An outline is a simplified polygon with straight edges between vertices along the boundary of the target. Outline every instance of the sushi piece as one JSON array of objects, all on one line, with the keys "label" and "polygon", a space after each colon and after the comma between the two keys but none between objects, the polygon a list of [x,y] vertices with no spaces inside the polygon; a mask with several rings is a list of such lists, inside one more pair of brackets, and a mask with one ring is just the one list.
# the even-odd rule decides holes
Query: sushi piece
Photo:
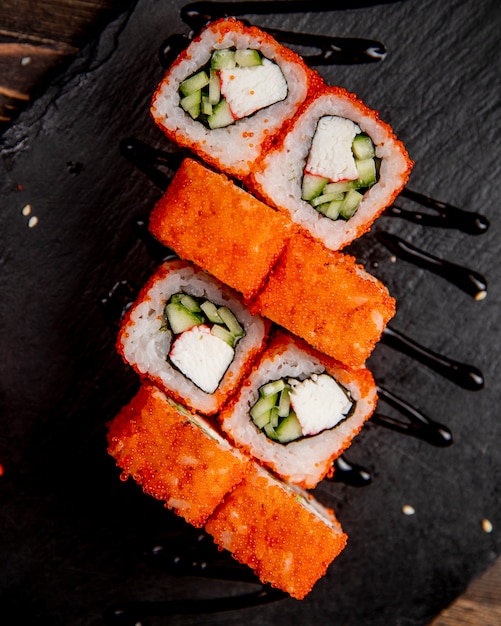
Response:
[{"label": "sushi piece", "polygon": [[271,151],[265,154],[247,181],[250,188],[267,203],[280,209],[312,236],[333,250],[339,250],[369,230],[376,219],[394,200],[408,180],[412,165],[404,145],[397,139],[390,126],[379,119],[378,113],[368,107],[354,95],[339,87],[326,86],[303,105],[291,125]]},{"label": "sushi piece", "polygon": [[178,406],[157,388],[149,383],[141,387],[135,397],[125,406],[108,426],[108,451],[122,470],[121,479],[125,480],[130,476],[148,494],[164,502],[167,507],[196,527],[201,527],[226,494],[234,488],[251,469],[250,461],[228,444],[208,421],[201,416],[189,412]]},{"label": "sushi piece", "polygon": [[208,415],[216,413],[228,398],[238,387],[240,381],[265,346],[270,323],[250,313],[237,293],[194,265],[182,260],[166,261],[149,280],[124,318],[117,341],[118,352],[140,375],[155,382],[175,399],[194,410]]},{"label": "sushi piece", "polygon": [[250,306],[251,310],[264,316],[301,338],[318,350],[352,368],[362,367],[368,359],[388,322],[395,315],[395,301],[383,284],[357,264],[354,257],[327,249],[321,243],[306,236],[299,235],[290,240],[282,256],[272,272],[264,288]]},{"label": "sushi piece", "polygon": [[247,26],[233,18],[224,18],[208,25],[190,44],[171,66],[154,94],[150,111],[153,119],[171,140],[183,147],[190,149],[210,164],[240,179],[248,175],[265,144],[289,121],[309,94],[318,89],[322,82],[319,74],[310,69],[296,53],[280,44],[268,34],[253,26]]},{"label": "sushi piece", "polygon": [[235,445],[266,466],[281,478],[307,489],[313,488],[326,476],[331,474],[333,461],[347,448],[374,411],[377,400],[376,386],[370,371],[364,368],[353,370],[322,354],[315,351],[302,341],[283,331],[277,331],[263,354],[241,386],[237,394],[225,407],[219,416],[221,427]]},{"label": "sushi piece", "polygon": [[264,204],[236,185],[223,174],[217,173],[192,159],[185,159],[178,170],[165,194],[157,203],[150,217],[149,227],[151,232],[160,242],[174,250],[179,256],[195,263],[226,284],[243,294],[245,301],[255,297],[295,229],[288,218]]},{"label": "sushi piece", "polygon": [[261,581],[281,589],[300,601],[308,594],[319,579],[325,575],[329,566],[346,546],[347,538],[333,512],[304,491],[279,481],[264,470],[255,465],[255,469],[239,486],[226,496],[221,506],[217,508],[206,524],[205,529],[214,539],[217,545],[229,551],[236,560],[251,567]]}]

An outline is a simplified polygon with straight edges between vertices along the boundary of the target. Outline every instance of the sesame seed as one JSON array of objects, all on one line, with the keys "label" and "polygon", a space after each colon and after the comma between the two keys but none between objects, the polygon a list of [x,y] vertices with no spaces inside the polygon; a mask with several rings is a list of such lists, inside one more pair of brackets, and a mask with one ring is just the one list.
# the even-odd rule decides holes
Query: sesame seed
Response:
[{"label": "sesame seed", "polygon": [[30,228],[34,228],[38,223],[38,217],[34,216],[32,216],[28,221],[28,227]]},{"label": "sesame seed", "polygon": [[415,508],[410,505],[407,504],[402,507],[402,511],[404,515],[410,516],[415,514]]},{"label": "sesame seed", "polygon": [[392,255],[390,258],[390,262],[395,263],[397,259],[395,255]]},{"label": "sesame seed", "polygon": [[485,299],[487,295],[487,291],[483,290],[477,293],[474,298],[476,301],[480,301]]},{"label": "sesame seed", "polygon": [[27,216],[30,215],[32,208],[30,204],[26,204],[23,208],[22,210],[22,214],[23,216]]},{"label": "sesame seed", "polygon": [[493,529],[493,525],[492,524],[488,519],[484,518],[482,521],[481,526],[482,524],[482,530],[487,533],[491,533]]},{"label": "sesame seed", "polygon": [[32,60],[31,58],[32,57],[26,56],[22,58],[20,62],[21,66],[26,66],[30,64]]}]

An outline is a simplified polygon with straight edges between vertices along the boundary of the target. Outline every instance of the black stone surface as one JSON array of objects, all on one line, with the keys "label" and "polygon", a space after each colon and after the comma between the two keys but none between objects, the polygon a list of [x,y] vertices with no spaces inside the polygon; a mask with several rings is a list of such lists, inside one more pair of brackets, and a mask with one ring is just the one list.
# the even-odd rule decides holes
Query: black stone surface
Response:
[{"label": "black stone surface", "polygon": [[[352,90],[392,125],[416,162],[408,187],[439,200],[485,216],[491,226],[477,236],[454,229],[425,226],[396,217],[384,217],[349,250],[389,287],[399,306],[391,327],[440,354],[481,369],[486,381],[481,391],[466,390],[391,346],[379,344],[368,362],[379,384],[452,431],[454,444],[443,448],[370,422],[345,456],[371,471],[373,481],[362,489],[326,480],[314,491],[321,501],[334,508],[350,538],[349,545],[303,602],[288,599],[218,612],[166,616],[167,601],[225,597],[255,592],[260,587],[239,581],[240,571],[229,568],[233,581],[210,580],[197,575],[179,576],[158,555],[197,543],[196,534],[131,482],[121,483],[118,470],[106,452],[105,425],[136,390],[138,379],[114,352],[115,331],[101,302],[120,280],[132,288],[142,284],[159,261],[138,235],[137,225],[162,192],[120,153],[120,141],[133,137],[161,150],[174,150],[148,117],[149,100],[163,73],[158,54],[167,36],[190,31],[180,18],[181,1],[139,0],[136,7],[113,22],[12,126],[1,139],[0,214],[1,360],[0,503],[0,622],[82,626],[116,623],[211,625],[298,623],[354,626],[423,625],[462,592],[468,583],[496,560],[500,550],[500,331],[499,198],[501,59],[498,34],[501,23],[501,5],[494,0],[410,0],[351,10],[244,16],[257,25],[308,33],[374,39],[385,44],[388,56],[380,63],[319,67],[326,81]],[[393,259],[375,235],[379,231],[389,232],[434,256],[477,271],[488,280],[488,297],[479,302],[443,277],[404,259]],[[113,606],[136,602],[134,614],[113,615]],[[416,208],[410,197],[397,201],[402,208]],[[481,529],[484,517],[493,523],[492,534]],[[415,515],[403,515],[402,506],[412,505]],[[381,403],[381,412],[394,410]]]}]

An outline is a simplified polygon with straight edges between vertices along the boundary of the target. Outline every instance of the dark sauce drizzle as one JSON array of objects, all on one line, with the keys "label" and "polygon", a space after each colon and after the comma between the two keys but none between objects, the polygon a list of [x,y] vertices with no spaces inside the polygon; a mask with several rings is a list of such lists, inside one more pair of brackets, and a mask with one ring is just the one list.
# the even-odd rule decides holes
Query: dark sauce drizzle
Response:
[{"label": "dark sauce drizzle", "polygon": [[105,613],[106,624],[125,626],[135,626],[147,617],[214,613],[253,607],[287,598],[288,594],[269,585],[263,585],[250,568],[237,562],[227,550],[219,550],[210,535],[185,523],[182,527],[157,541],[146,549],[145,556],[147,564],[156,569],[177,577],[191,576],[196,577],[248,583],[260,586],[257,590],[238,595],[207,599],[194,599],[163,601],[125,601],[109,608]]},{"label": "dark sauce drizzle", "polygon": [[432,445],[440,447],[445,447],[453,444],[453,439],[451,431],[445,426],[430,419],[422,413],[389,391],[378,385],[378,394],[379,398],[397,410],[410,421],[404,422],[381,413],[377,412],[372,416],[371,421],[377,424],[401,433],[410,435],[425,441]]},{"label": "dark sauce drizzle", "polygon": [[434,214],[408,210],[392,205],[385,211],[385,215],[402,218],[412,222],[421,224],[427,226],[456,229],[469,234],[476,235],[485,233],[489,227],[489,220],[484,216],[475,212],[469,212],[449,204],[438,201],[426,195],[405,188],[401,191],[400,195],[434,211]]},{"label": "dark sauce drizzle", "polygon": [[[175,34],[166,39],[159,51],[160,62],[164,68],[168,68],[182,51],[186,48],[194,36],[209,22],[220,18],[245,14],[256,14],[314,12],[320,12],[368,7],[398,0],[389,0],[385,2],[365,1],[345,1],[332,4],[326,8],[324,1],[286,1],[266,0],[265,1],[223,2],[196,2],[183,6],[180,13],[182,20],[193,30],[187,35]],[[305,63],[311,66],[342,64],[356,64],[381,62],[386,56],[386,50],[383,44],[377,41],[363,38],[334,37],[280,30],[262,26],[261,28],[282,43],[313,48],[320,51],[315,54],[302,54]]]},{"label": "dark sauce drizzle", "polygon": [[438,354],[429,349],[424,347],[403,334],[387,326],[384,330],[381,338],[381,342],[415,359],[454,383],[463,388],[472,391],[478,391],[484,388],[484,378],[482,372],[474,366],[462,363]]},{"label": "dark sauce drizzle", "polygon": [[477,300],[483,299],[487,293],[487,281],[484,276],[478,272],[442,259],[425,252],[399,237],[393,234],[383,231],[375,232],[376,239],[390,250],[393,254],[402,259],[432,272],[447,280]]}]

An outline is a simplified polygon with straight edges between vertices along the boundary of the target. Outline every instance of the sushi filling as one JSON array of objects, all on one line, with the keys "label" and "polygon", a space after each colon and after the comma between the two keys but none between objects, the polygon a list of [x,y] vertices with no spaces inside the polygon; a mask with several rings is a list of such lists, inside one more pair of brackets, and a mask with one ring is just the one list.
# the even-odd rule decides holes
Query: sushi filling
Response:
[{"label": "sushi filling", "polygon": [[211,129],[222,128],[286,98],[288,91],[287,82],[279,66],[262,55],[256,49],[221,49],[213,52],[209,63],[194,74],[181,82],[179,90],[181,107],[192,117]]},{"label": "sushi filling", "polygon": [[379,161],[376,156],[374,144],[369,136],[361,131],[360,127],[350,120],[336,116],[323,116],[319,121],[314,135],[304,171],[301,197],[321,214],[332,220],[342,219],[347,220],[354,215],[366,191],[378,181],[379,169]]},{"label": "sushi filling", "polygon": [[303,437],[316,435],[323,431],[334,428],[351,414],[355,405],[349,393],[330,376],[325,373],[315,374],[303,380],[292,378],[283,378],[267,383],[259,388],[259,397],[250,410],[250,416],[256,427],[263,431],[269,439],[285,444]]},{"label": "sushi filling", "polygon": [[225,306],[217,306],[211,301],[181,292],[172,295],[165,306],[162,330],[169,330],[173,336],[168,359],[171,363],[199,388],[206,393],[214,393],[234,358],[236,344],[246,333],[231,310]]}]

